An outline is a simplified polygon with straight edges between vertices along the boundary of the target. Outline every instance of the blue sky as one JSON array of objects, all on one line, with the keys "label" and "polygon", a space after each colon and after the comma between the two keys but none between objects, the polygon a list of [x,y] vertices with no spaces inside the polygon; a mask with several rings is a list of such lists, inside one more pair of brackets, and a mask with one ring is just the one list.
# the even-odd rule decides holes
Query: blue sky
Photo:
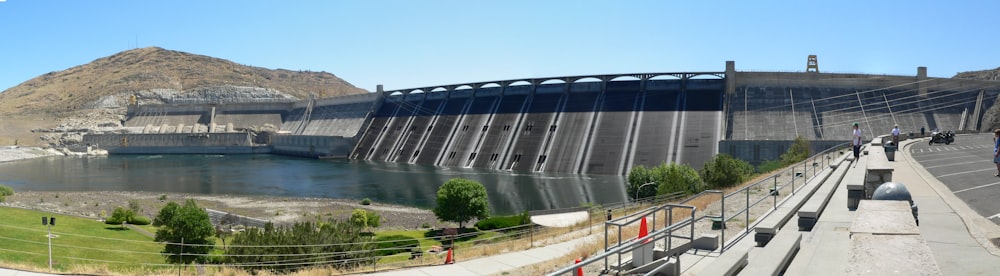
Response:
[{"label": "blue sky", "polygon": [[0,91],[39,75],[65,69],[132,48],[152,46],[221,58],[258,67],[331,72],[363,89],[374,90],[377,84],[384,84],[387,90],[505,79],[594,74],[650,72],[724,71],[725,60],[734,60],[739,71],[805,71],[806,55],[817,54],[821,72],[915,75],[917,66],[926,66],[931,77],[952,77],[956,72],[1000,68],[1000,1],[767,1],[202,1],[61,1],[7,0],[0,2]]}]

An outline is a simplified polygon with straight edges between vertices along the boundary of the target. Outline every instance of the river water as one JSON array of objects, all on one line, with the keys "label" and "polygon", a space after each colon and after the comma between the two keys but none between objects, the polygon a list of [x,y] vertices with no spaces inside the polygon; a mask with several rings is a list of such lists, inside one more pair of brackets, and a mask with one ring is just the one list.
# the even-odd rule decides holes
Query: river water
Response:
[{"label": "river water", "polygon": [[42,191],[133,191],[210,194],[257,195],[301,197],[341,198],[359,200],[367,197],[374,201],[427,208],[433,208],[437,188],[449,179],[458,177],[476,180],[484,185],[488,193],[492,212],[500,214],[509,214],[522,211],[574,207],[587,203],[603,204],[627,200],[621,176],[590,176],[562,174],[521,173],[478,169],[448,168],[423,165],[366,162],[353,160],[322,160],[274,155],[116,155],[104,157],[55,157],[0,163],[0,182],[19,190]]}]

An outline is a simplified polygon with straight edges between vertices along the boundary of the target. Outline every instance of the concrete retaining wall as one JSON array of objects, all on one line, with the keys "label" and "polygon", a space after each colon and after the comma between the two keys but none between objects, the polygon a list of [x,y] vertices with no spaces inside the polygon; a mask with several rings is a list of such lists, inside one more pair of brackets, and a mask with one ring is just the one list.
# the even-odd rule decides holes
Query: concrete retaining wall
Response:
[{"label": "concrete retaining wall", "polygon": [[109,154],[233,154],[266,153],[270,151],[267,147],[255,147],[251,142],[251,136],[247,133],[203,133],[201,134],[88,134],[84,136],[83,143],[102,149],[108,150]]},{"label": "concrete retaining wall", "polygon": [[353,140],[347,137],[329,136],[287,135],[271,135],[272,153],[277,154],[312,157],[329,158],[346,158],[350,153],[355,144]]}]

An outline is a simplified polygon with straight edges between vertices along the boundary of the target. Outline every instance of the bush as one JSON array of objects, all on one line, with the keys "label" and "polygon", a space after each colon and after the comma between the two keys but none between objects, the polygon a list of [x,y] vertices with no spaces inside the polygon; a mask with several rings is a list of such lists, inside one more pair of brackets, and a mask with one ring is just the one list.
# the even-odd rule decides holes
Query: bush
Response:
[{"label": "bush", "polygon": [[790,165],[806,159],[811,155],[809,141],[804,138],[800,136],[796,137],[793,143],[787,151],[781,155],[781,161],[784,166]]},{"label": "bush", "polygon": [[5,196],[9,196],[14,194],[14,190],[10,187],[5,185],[0,184],[0,197]]},{"label": "bush", "polygon": [[107,224],[114,225],[121,225],[122,223],[122,221],[118,218],[114,217],[110,217],[105,220],[106,225]]},{"label": "bush", "polygon": [[360,204],[363,205],[371,205],[372,201],[368,198],[365,198],[361,200]]},{"label": "bush", "polygon": [[774,160],[769,160],[771,161],[766,161],[757,166],[757,172],[760,173],[765,173],[769,172],[774,171],[783,167],[782,163],[780,161]]},{"label": "bush", "polygon": [[354,209],[350,218],[349,221],[354,224],[363,228],[371,227],[372,228],[376,228],[380,226],[381,218],[379,214],[362,209]]},{"label": "bush", "polygon": [[425,222],[423,223],[422,223],[420,227],[423,228],[429,228],[432,226],[429,223]]},{"label": "bush", "polygon": [[630,197],[635,196],[635,190],[645,183],[656,183],[655,193],[651,192],[652,188],[645,188],[640,191],[640,198],[677,192],[682,192],[685,194],[693,194],[705,190],[705,184],[702,180],[697,171],[686,164],[682,164],[670,163],[672,164],[661,163],[661,165],[650,168],[646,168],[640,165],[633,167],[629,174],[625,185]]},{"label": "bush", "polygon": [[149,225],[152,221],[148,218],[143,216],[139,216],[137,215],[132,218],[132,220],[128,221],[129,224],[138,225]]},{"label": "bush", "polygon": [[706,163],[700,173],[703,180],[712,188],[725,188],[740,184],[752,176],[754,169],[749,163],[742,160],[736,159],[729,155],[725,154],[718,154],[713,159]]},{"label": "bush", "polygon": [[487,218],[487,219],[478,221],[475,225],[478,229],[483,230],[489,230],[502,229],[528,224],[530,221],[529,217],[526,212],[520,215],[504,216],[499,216]]},{"label": "bush", "polygon": [[411,237],[400,235],[391,235],[387,236],[383,236],[375,238],[375,255],[380,256],[385,256],[400,253],[409,252],[414,248],[416,248],[419,244],[418,240]]}]

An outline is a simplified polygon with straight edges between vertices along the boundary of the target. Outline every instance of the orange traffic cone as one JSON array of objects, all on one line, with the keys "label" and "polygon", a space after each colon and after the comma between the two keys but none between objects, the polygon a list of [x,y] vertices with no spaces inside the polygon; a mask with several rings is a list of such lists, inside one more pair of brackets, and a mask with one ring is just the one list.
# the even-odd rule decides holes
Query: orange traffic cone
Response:
[{"label": "orange traffic cone", "polygon": [[451,248],[450,247],[446,256],[445,264],[454,264],[455,262],[453,258],[453,249]]},{"label": "orange traffic cone", "polygon": [[[583,273],[582,267],[578,267],[574,276],[581,276],[585,275]],[[576,258],[575,263],[577,263],[577,264],[581,262],[581,258],[577,257],[579,258]]]},{"label": "orange traffic cone", "polygon": [[647,222],[646,217],[643,217],[640,224],[640,227],[637,239],[641,239],[647,236],[648,235]]}]

